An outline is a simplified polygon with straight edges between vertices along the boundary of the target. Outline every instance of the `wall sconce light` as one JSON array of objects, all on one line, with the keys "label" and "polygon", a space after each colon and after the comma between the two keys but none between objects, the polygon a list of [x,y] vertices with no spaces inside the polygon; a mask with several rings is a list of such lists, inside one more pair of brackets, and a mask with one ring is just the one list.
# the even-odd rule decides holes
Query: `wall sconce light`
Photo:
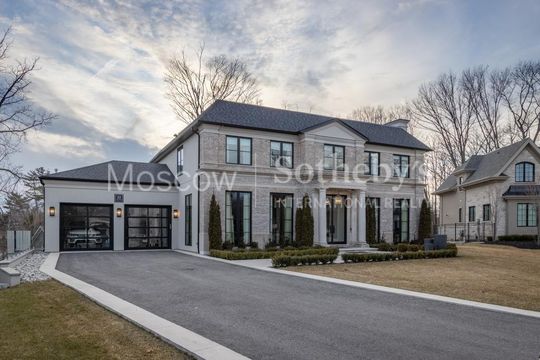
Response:
[{"label": "wall sconce light", "polygon": [[179,211],[178,209],[174,209],[173,212],[173,218],[177,219],[178,217],[179,219]]},{"label": "wall sconce light", "polygon": [[49,206],[49,216],[54,217],[55,215],[55,207],[51,206],[50,208]]},{"label": "wall sconce light", "polygon": [[122,208],[117,208],[116,211],[116,216],[118,217],[122,217]]}]

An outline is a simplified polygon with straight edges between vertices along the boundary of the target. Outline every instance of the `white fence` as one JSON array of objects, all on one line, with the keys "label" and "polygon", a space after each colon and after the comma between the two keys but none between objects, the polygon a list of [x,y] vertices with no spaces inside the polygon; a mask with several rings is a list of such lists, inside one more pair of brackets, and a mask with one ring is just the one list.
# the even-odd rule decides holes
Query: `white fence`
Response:
[{"label": "white fence", "polygon": [[18,251],[22,251],[27,250],[31,248],[31,232],[28,230],[18,230],[14,231],[10,229],[7,233],[7,253],[10,254]]}]

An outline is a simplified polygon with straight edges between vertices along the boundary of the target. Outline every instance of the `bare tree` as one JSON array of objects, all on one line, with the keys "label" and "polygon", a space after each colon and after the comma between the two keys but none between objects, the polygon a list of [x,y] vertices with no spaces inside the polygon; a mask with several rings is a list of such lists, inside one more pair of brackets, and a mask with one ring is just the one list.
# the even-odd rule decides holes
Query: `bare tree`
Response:
[{"label": "bare tree", "polygon": [[512,121],[509,128],[517,140],[529,138],[536,142],[539,138],[540,132],[540,61],[525,61],[518,64],[511,69],[507,68],[499,72],[500,81],[506,83],[507,85],[503,94],[503,99]]},{"label": "bare tree", "polygon": [[489,72],[487,66],[477,66],[479,67],[467,69],[462,73],[461,80],[461,85],[474,114],[481,136],[475,136],[471,138],[474,147],[485,153],[490,152],[504,146],[506,142],[506,138],[501,119],[504,93],[508,86],[507,77],[502,74],[498,71]]},{"label": "bare tree", "polygon": [[442,74],[436,81],[434,81],[420,86],[417,98],[413,102],[413,110],[416,118],[420,125],[434,134],[437,140],[443,147],[454,167],[461,165],[470,155],[476,153],[478,149],[472,148],[472,140],[475,128],[475,119],[471,102],[458,78],[453,72]]},{"label": "bare tree", "polygon": [[214,100],[223,99],[240,102],[251,103],[259,102],[259,89],[255,77],[249,72],[245,63],[239,59],[229,59],[223,55],[205,59],[203,45],[196,54],[196,62],[192,65],[186,57],[185,52],[170,59],[167,68],[164,80],[168,87],[168,96],[171,101],[173,109],[180,120],[188,124],[200,115]]},{"label": "bare tree", "polygon": [[21,177],[20,169],[10,163],[10,156],[19,150],[26,134],[33,129],[37,129],[48,124],[55,116],[47,112],[36,112],[28,98],[28,94],[31,83],[30,76],[36,68],[38,59],[29,60],[25,59],[9,61],[8,54],[12,42],[10,36],[11,28],[7,28],[0,37],[0,192],[5,193],[12,189]]},{"label": "bare tree", "polygon": [[385,107],[381,105],[371,106],[373,105],[362,106],[355,109],[352,112],[349,116],[351,119],[379,124],[384,124],[397,119],[405,119],[409,120],[409,132],[414,133],[415,126],[416,122],[414,113],[411,108],[411,104],[402,104]]}]

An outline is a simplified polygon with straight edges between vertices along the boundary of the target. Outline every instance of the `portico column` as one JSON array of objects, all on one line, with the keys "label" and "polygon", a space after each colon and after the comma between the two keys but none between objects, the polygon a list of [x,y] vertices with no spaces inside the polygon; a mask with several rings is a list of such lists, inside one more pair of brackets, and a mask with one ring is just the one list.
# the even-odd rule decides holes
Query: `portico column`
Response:
[{"label": "portico column", "polygon": [[327,245],[326,236],[327,229],[326,222],[326,188],[319,188],[318,215],[318,219],[319,229],[318,233],[319,239],[319,244],[324,246]]},{"label": "portico column", "polygon": [[361,244],[366,244],[366,216],[365,191],[359,189],[359,196],[357,216],[358,216],[357,221],[357,241]]}]

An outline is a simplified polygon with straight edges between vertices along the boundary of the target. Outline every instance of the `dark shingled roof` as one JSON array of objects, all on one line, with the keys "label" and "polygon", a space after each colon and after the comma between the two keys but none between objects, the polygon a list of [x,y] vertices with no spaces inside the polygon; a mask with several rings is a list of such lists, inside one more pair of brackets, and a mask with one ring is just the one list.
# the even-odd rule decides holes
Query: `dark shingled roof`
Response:
[{"label": "dark shingled roof", "polygon": [[[150,184],[161,185],[168,185],[176,183],[175,176],[172,174],[167,165],[156,163],[147,163],[123,161],[116,161],[115,160],[102,163],[46,175],[40,178],[42,180],[61,180],[76,181],[99,182],[109,183],[109,165],[118,179],[118,183],[122,183],[129,166],[131,166],[132,171],[132,175],[126,178],[126,183]],[[116,180],[112,178],[113,184]]]},{"label": "dark shingled roof", "polygon": [[536,196],[540,195],[540,185],[511,185],[503,195],[504,196]]},{"label": "dark shingled roof", "polygon": [[273,131],[298,134],[333,121],[342,123],[366,139],[368,143],[385,145],[430,151],[429,147],[401,128],[358,121],[300,112],[267,107],[221,100],[216,100],[196,121],[203,123]]},{"label": "dark shingled roof", "polygon": [[521,141],[499,149],[484,155],[474,155],[462,165],[455,169],[453,174],[447,177],[443,183],[439,187],[435,192],[441,192],[453,189],[457,186],[457,176],[453,175],[459,171],[472,173],[463,183],[464,186],[478,180],[501,175],[502,167],[512,158],[525,142],[529,142],[528,138]]}]

